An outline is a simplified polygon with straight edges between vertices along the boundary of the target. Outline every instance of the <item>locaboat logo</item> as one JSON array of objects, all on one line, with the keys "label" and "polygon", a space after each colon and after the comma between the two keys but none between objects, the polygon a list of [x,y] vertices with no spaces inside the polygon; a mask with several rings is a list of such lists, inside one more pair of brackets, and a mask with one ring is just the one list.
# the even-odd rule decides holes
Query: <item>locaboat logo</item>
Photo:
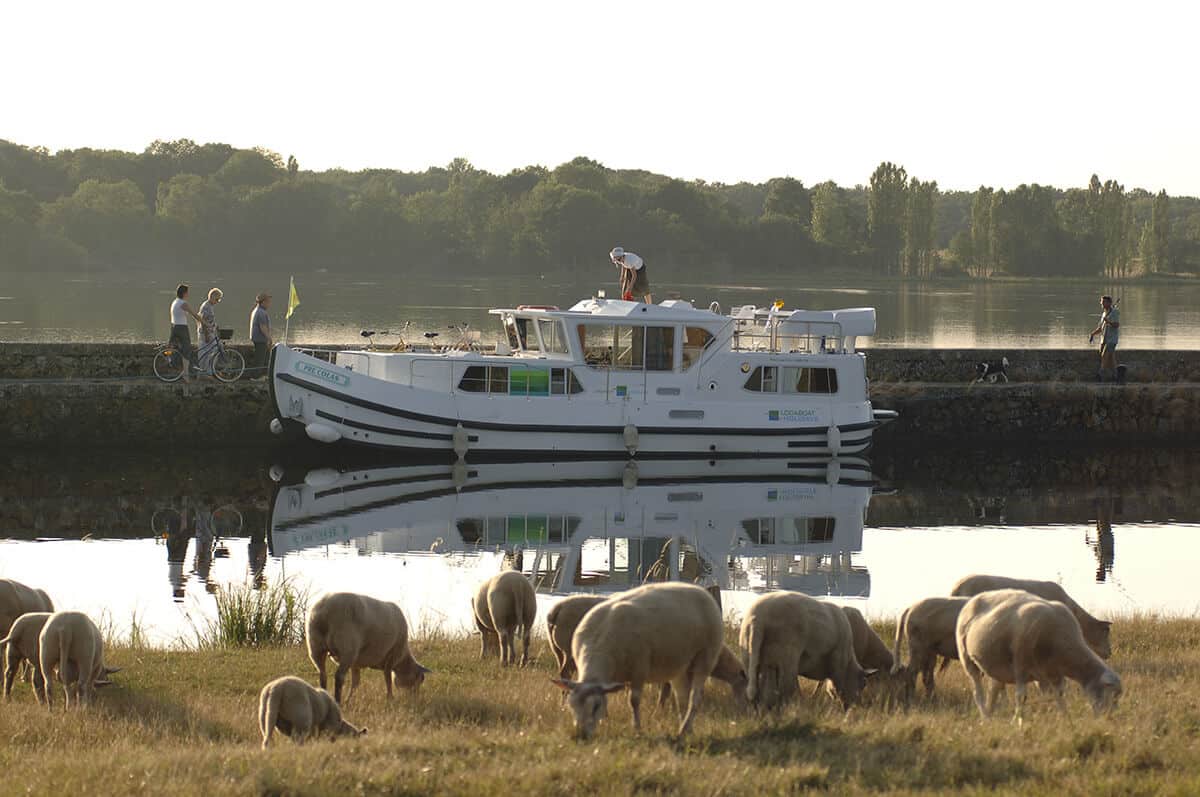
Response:
[{"label": "locaboat logo", "polygon": [[775,422],[806,423],[813,423],[819,421],[819,414],[816,409],[798,409],[767,410],[768,421]]},{"label": "locaboat logo", "polygon": [[343,387],[350,385],[350,377],[344,373],[322,366],[312,363],[298,360],[295,364],[295,370],[300,373]]}]

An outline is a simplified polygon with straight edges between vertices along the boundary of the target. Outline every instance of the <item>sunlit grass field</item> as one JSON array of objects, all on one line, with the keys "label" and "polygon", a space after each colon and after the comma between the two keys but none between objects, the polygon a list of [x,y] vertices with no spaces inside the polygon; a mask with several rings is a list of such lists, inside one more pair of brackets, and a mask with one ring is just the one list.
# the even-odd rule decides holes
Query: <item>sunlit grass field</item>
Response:
[{"label": "sunlit grass field", "polygon": [[403,692],[389,703],[378,671],[368,671],[345,716],[370,730],[366,737],[297,745],[277,734],[272,749],[262,752],[256,718],[258,692],[266,680],[293,673],[315,682],[315,673],[301,647],[207,649],[181,652],[117,645],[109,647],[108,664],[125,668],[89,711],[64,713],[59,688],[53,713],[35,703],[30,685],[17,683],[11,703],[0,707],[0,794],[332,795],[495,794],[788,794],[812,790],[835,794],[1002,793],[1058,795],[1200,794],[1200,620],[1140,617],[1115,623],[1113,665],[1123,678],[1126,693],[1113,716],[1094,719],[1076,685],[1070,687],[1069,716],[1033,688],[1025,726],[1011,723],[1011,703],[1002,703],[993,719],[981,721],[969,696],[967,681],[957,663],[945,672],[933,702],[919,701],[906,713],[870,700],[846,716],[825,696],[803,699],[771,718],[738,713],[724,684],[711,681],[692,737],[677,743],[675,711],[643,707],[644,731],[635,735],[625,694],[617,694],[596,738],[585,744],[572,740],[572,721],[558,690],[549,682],[554,662],[543,637],[535,640],[536,661],[525,669],[501,669],[496,660],[479,661],[477,639],[426,639],[412,644],[418,659],[435,670],[417,697]]}]

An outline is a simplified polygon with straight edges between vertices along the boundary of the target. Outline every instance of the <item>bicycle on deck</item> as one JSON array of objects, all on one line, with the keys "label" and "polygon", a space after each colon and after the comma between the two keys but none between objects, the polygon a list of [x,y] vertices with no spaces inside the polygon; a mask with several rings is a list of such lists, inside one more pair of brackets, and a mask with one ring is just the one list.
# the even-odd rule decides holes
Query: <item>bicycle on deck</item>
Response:
[{"label": "bicycle on deck", "polygon": [[[241,377],[245,369],[245,361],[243,355],[235,349],[226,347],[224,342],[232,338],[233,329],[219,329],[217,338],[199,348],[195,356],[199,362],[198,374],[208,374],[223,382],[234,382]],[[171,342],[156,347],[153,363],[153,369],[157,378],[165,382],[175,382],[184,377],[188,364],[183,352]]]}]

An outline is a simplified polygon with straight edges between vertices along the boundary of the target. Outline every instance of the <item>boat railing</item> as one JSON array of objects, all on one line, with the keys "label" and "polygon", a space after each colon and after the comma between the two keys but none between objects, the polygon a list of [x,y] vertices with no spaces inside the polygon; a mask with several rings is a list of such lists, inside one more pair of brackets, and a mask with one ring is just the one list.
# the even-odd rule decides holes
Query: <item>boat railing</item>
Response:
[{"label": "boat railing", "polygon": [[741,352],[796,353],[808,354],[825,353],[842,353],[844,337],[842,323],[835,321],[792,321],[782,317],[769,317],[762,323],[752,320],[736,319],[731,346],[733,351]]},{"label": "boat railing", "polygon": [[349,349],[349,347],[323,346],[301,346],[293,345],[289,347],[294,351],[333,364],[338,354]]}]

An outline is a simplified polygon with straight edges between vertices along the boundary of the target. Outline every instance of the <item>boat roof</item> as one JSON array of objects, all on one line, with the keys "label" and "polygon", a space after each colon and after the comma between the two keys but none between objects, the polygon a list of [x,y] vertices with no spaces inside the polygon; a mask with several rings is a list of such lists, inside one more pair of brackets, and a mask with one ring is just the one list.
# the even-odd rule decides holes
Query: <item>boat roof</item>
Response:
[{"label": "boat roof", "polygon": [[656,304],[647,304],[639,302],[594,297],[580,301],[566,311],[530,307],[490,310],[492,314],[518,313],[522,315],[543,315],[559,317],[576,317],[583,316],[634,319],[641,321],[659,320],[664,321],[690,321],[705,322],[726,321],[725,317],[706,309],[697,309],[687,300],[669,299]]}]

